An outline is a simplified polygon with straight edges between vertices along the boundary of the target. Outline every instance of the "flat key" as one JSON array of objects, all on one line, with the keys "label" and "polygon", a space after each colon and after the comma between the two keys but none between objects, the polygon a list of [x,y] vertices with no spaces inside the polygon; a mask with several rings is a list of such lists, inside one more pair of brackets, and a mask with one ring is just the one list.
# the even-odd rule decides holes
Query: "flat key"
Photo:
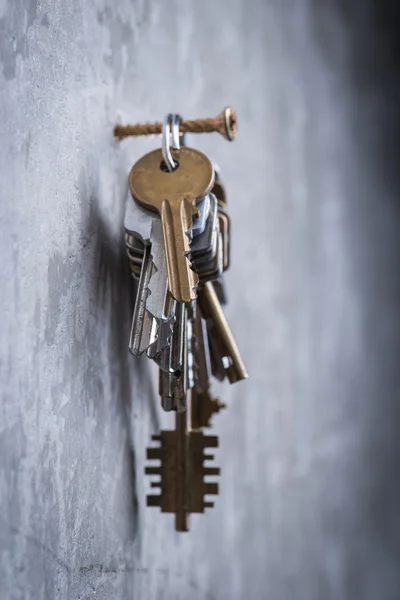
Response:
[{"label": "flat key", "polygon": [[194,386],[196,391],[201,394],[207,391],[209,387],[209,380],[211,376],[211,361],[209,351],[209,346],[206,323],[204,319],[202,318],[199,307],[197,305],[195,316],[193,323],[193,345],[194,375]]},{"label": "flat key", "polygon": [[162,154],[160,150],[153,151],[142,157],[133,167],[129,176],[130,191],[135,199],[144,207],[159,213],[161,217],[167,267],[169,290],[172,296],[179,302],[187,303],[195,299],[198,282],[198,275],[191,269],[187,255],[190,251],[190,233],[193,223],[193,217],[199,214],[195,205],[201,201],[210,191],[214,183],[214,169],[208,158],[202,153],[188,147],[183,147],[178,151],[173,151],[173,157],[179,164],[177,168],[171,172],[162,171],[163,163]]},{"label": "flat key", "polygon": [[203,261],[206,260],[215,255],[218,238],[218,230],[219,226],[217,200],[214,195],[210,195],[210,208],[208,220],[204,230],[202,234],[194,238],[190,250],[190,258],[197,271],[197,265]]},{"label": "flat key", "polygon": [[199,294],[199,302],[203,317],[212,325],[211,330],[216,332],[216,336],[213,341],[211,336],[209,335],[211,353],[213,350],[213,346],[216,341],[219,348],[222,362],[226,361],[228,363],[224,367],[230,383],[234,383],[240,380],[249,378],[244,364],[230,328],[222,309],[216,293],[211,282],[206,282],[203,288],[200,296]]},{"label": "flat key", "polygon": [[157,338],[157,325],[156,320],[145,309],[148,290],[148,283],[151,276],[152,264],[150,254],[150,247],[146,246],[145,248],[141,272],[133,316],[129,346],[130,351],[137,357],[148,348],[150,344],[154,343]]},{"label": "flat key", "polygon": [[146,245],[151,244],[151,258],[153,266],[150,278],[148,282],[148,293],[146,301],[146,309],[155,319],[167,319],[174,315],[165,315],[165,306],[167,302],[168,284],[167,273],[162,235],[162,227],[160,219],[154,213],[145,210],[135,202],[130,193],[128,193],[125,216],[125,229],[126,235],[138,238]]},{"label": "flat key", "polygon": [[184,345],[185,333],[185,324],[186,316],[185,305],[178,303],[176,307],[175,320],[172,327],[172,334],[170,343],[159,355],[152,357],[163,372],[172,374],[176,378],[180,377],[182,371],[184,360],[184,353],[185,349]]}]

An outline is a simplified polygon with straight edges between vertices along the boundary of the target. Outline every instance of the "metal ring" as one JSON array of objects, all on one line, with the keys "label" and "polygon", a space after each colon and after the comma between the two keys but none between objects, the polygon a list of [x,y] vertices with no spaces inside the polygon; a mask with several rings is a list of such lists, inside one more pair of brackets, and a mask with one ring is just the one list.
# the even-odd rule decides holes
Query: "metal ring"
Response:
[{"label": "metal ring", "polygon": [[180,144],[184,145],[184,139],[181,140],[180,131],[180,123],[182,119],[179,114],[168,114],[163,124],[162,139],[162,153],[164,161],[169,171],[171,172],[177,168],[177,164],[174,160],[171,153],[171,148],[178,150],[180,149]]},{"label": "metal ring", "polygon": [[168,114],[165,119],[163,124],[162,135],[162,155],[165,163],[167,167],[168,171],[172,172],[176,167],[175,163],[172,156],[170,149],[171,128],[171,124],[170,115]]}]

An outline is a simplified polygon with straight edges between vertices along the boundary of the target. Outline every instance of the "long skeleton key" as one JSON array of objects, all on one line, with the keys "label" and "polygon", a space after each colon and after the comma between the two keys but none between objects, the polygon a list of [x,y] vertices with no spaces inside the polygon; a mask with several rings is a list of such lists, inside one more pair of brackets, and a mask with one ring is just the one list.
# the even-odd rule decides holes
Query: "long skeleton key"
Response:
[{"label": "long skeleton key", "polygon": [[187,412],[181,413],[177,412],[175,430],[171,431],[161,431],[160,435],[154,435],[152,439],[161,443],[157,448],[152,447],[147,449],[147,460],[160,460],[160,466],[148,466],[145,470],[146,475],[159,475],[161,480],[151,482],[151,488],[160,488],[160,495],[147,495],[147,506],[159,506],[162,512],[175,514],[175,526],[177,531],[189,531],[189,513],[202,513],[207,508],[212,507],[213,503],[205,500],[206,495],[218,494],[218,483],[204,481],[204,477],[210,475],[220,475],[220,468],[204,466],[204,461],[213,459],[213,456],[203,453],[206,449],[218,446],[218,438],[214,436],[205,436],[202,431],[188,431]]},{"label": "long skeleton key", "polygon": [[208,194],[214,183],[214,169],[208,158],[199,151],[183,146],[179,151],[172,151],[173,157],[179,164],[173,172],[166,172],[162,170],[162,154],[160,150],[153,151],[142,157],[133,167],[129,176],[130,189],[133,196],[141,205],[160,214],[162,223],[168,278],[169,289],[172,296],[179,302],[187,303],[195,299],[198,276],[191,268],[187,255],[190,250],[190,242],[189,237],[193,222],[193,218],[198,212],[195,205]]}]

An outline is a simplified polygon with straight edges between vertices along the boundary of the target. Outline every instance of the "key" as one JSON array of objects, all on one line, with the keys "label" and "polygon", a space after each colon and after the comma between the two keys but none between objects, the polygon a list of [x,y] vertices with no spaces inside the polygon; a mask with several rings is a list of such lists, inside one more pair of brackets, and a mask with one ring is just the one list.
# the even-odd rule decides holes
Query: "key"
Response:
[{"label": "key", "polygon": [[211,202],[209,218],[203,233],[193,239],[190,255],[190,259],[192,263],[192,267],[198,275],[200,284],[209,281],[217,279],[222,276],[223,266],[223,251],[222,238],[219,229],[217,202],[216,197],[210,193]]},{"label": "key", "polygon": [[206,323],[204,319],[202,318],[199,306],[197,307],[193,323],[193,349],[194,371],[194,387],[199,394],[205,393],[209,387],[209,380],[211,376],[211,364],[207,331]]},{"label": "key", "polygon": [[137,238],[129,234],[125,233],[125,238],[126,252],[129,260],[131,273],[134,279],[138,280],[140,277],[141,268],[143,259],[144,250],[144,246],[142,242]]},{"label": "key", "polygon": [[[153,265],[152,271],[148,283],[148,293],[146,303],[146,308],[149,313],[158,320],[163,319],[168,320],[172,318],[173,314],[165,314],[168,288],[167,273],[162,236],[162,228],[160,219],[153,213],[145,210],[135,202],[128,192],[125,216],[125,230],[127,235],[139,238],[146,245],[151,245],[151,258]],[[171,311],[175,307],[171,305]]]},{"label": "key", "polygon": [[218,447],[218,438],[214,436],[205,436],[202,431],[194,431],[188,430],[188,418],[186,412],[180,413],[176,412],[175,430],[169,431],[161,431],[160,434],[152,437],[153,441],[159,442],[159,446],[147,448],[147,459],[160,461],[158,466],[146,466],[145,474],[159,476],[159,481],[151,481],[151,488],[160,488],[160,495],[147,495],[147,505],[160,508],[162,513],[175,513],[175,527],[177,531],[189,531],[189,517],[191,513],[203,513],[205,509],[213,506],[212,502],[206,501],[205,496],[218,494],[218,483],[204,481],[205,476],[214,475],[220,475],[220,468],[204,466],[204,461],[212,460],[213,456],[204,453],[206,449]]},{"label": "key", "polygon": [[142,157],[133,167],[129,176],[129,183],[132,196],[144,207],[159,213],[161,218],[166,259],[169,290],[171,294],[178,302],[187,303],[195,299],[198,280],[196,273],[191,269],[187,255],[190,250],[190,232],[192,228],[193,219],[198,213],[196,206],[210,191],[214,183],[214,171],[211,163],[207,157],[199,151],[183,146],[179,151],[172,151],[174,160],[178,161],[178,166],[173,172],[166,172],[162,170],[162,152],[158,150],[149,153]]},{"label": "key", "polygon": [[216,293],[211,282],[206,282],[199,294],[199,302],[203,316],[207,321],[211,352],[214,353],[214,361],[218,363],[218,361],[222,362],[224,370],[231,384],[240,380],[248,378],[248,374],[228,323],[224,314]]},{"label": "key", "polygon": [[223,249],[223,270],[225,271],[229,268],[230,260],[230,220],[228,214],[224,211],[219,208],[218,210],[219,226],[221,233],[222,237]]},{"label": "key", "polygon": [[[136,266],[139,261],[139,255],[137,250],[138,242],[151,248],[148,269],[142,288],[139,286],[141,296],[144,300],[145,307],[143,315],[144,324],[140,338],[135,334],[133,326],[131,340],[137,342],[130,349],[136,355],[146,350],[151,357],[160,352],[170,343],[175,312],[175,302],[170,302],[168,295],[168,285],[160,218],[156,214],[145,210],[135,202],[128,192],[125,216],[125,229],[127,241],[128,255],[132,263]],[[132,258],[132,251],[136,252]]]},{"label": "key", "polygon": [[158,324],[158,335],[156,340],[147,350],[147,356],[154,360],[161,360],[162,355],[169,348],[173,336],[174,326],[176,319],[176,302],[168,293],[167,296],[164,310],[165,318],[161,320],[157,320]]},{"label": "key", "polygon": [[196,271],[198,274],[200,283],[203,284],[208,281],[218,280],[223,275],[223,246],[222,235],[218,232],[215,252],[206,259],[196,263]]},{"label": "key", "polygon": [[161,399],[161,406],[166,411],[173,411],[182,412],[187,410],[186,397],[187,387],[185,383],[186,365],[184,365],[182,375],[176,377],[172,374],[159,369],[159,392]]},{"label": "key", "polygon": [[176,410],[181,411],[186,409],[186,393],[188,386],[188,357],[189,349],[187,331],[187,316],[185,305],[179,303],[177,306],[176,319],[173,329],[173,333],[170,345],[159,356],[154,359],[160,368],[159,373],[159,392],[161,399],[161,403],[164,410]]},{"label": "key", "polygon": [[[135,279],[139,279],[143,257],[144,248],[144,244],[141,237],[126,232],[125,238],[127,254],[130,262],[131,271]],[[210,198],[208,194],[204,200],[197,205],[199,216],[194,222],[192,230],[192,236],[194,237],[200,235],[204,231],[208,218],[210,206]],[[129,195],[127,202],[129,202],[129,211],[130,209],[131,195]],[[134,219],[131,215],[130,219],[134,224]]]},{"label": "key", "polygon": [[212,193],[217,197],[219,203],[226,206],[227,201],[226,194],[226,190],[224,185],[221,180],[220,170],[214,163],[214,168],[215,176],[214,185],[212,189]]},{"label": "key", "polygon": [[196,311],[196,302],[191,303],[193,304],[187,305],[186,310],[185,335],[185,379],[186,377],[185,383],[186,389],[192,389],[194,385],[194,322]]},{"label": "key", "polygon": [[194,333],[193,337],[194,377],[194,385],[191,391],[191,399],[190,416],[192,429],[199,429],[205,427],[209,427],[212,415],[220,411],[226,405],[211,397],[209,380],[211,376],[211,367],[206,324],[204,319],[201,316],[200,310],[198,309],[193,323]]},{"label": "key", "polygon": [[197,208],[199,213],[198,217],[194,220],[191,233],[192,233],[192,237],[202,234],[205,228],[208,219],[210,208],[210,195],[207,195],[197,206]]},{"label": "key", "polygon": [[190,250],[190,256],[193,266],[197,271],[198,264],[201,264],[201,262],[211,258],[215,255],[217,247],[219,227],[218,218],[218,208],[216,196],[210,194],[210,203],[209,216],[203,233],[193,239]]},{"label": "key", "polygon": [[218,168],[214,164],[215,174],[215,183],[212,192],[216,197],[218,201],[218,210],[220,229],[223,236],[224,254],[223,271],[227,270],[229,266],[230,248],[229,246],[230,242],[230,221],[227,209],[227,200],[225,187],[222,182],[220,173]]},{"label": "key", "polygon": [[157,339],[157,325],[156,320],[145,309],[148,290],[148,284],[151,276],[152,266],[150,251],[150,246],[145,246],[141,272],[133,315],[129,346],[131,353],[136,356],[140,355],[143,352]]},{"label": "key", "polygon": [[173,374],[177,379],[181,375],[184,357],[185,322],[185,305],[178,303],[176,307],[175,320],[173,325],[171,341],[170,345],[161,352],[158,356],[154,357],[156,364],[165,372]]}]

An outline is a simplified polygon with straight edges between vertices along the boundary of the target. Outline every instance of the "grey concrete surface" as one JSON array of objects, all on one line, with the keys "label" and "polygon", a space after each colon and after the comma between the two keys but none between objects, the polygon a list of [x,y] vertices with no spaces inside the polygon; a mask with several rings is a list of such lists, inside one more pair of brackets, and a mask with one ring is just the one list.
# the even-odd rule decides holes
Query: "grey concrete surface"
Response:
[{"label": "grey concrete surface", "polygon": [[[375,15],[361,3],[250,0],[93,1],[0,0],[0,169],[1,177],[0,240],[0,313],[1,407],[0,420],[0,600],[161,600],[396,600],[399,596],[399,455],[398,427],[399,374],[399,213],[394,118],[399,102],[387,96],[391,75],[382,40],[388,38],[384,29],[374,38]],[[143,361],[134,362],[126,351],[132,299],[123,250],[122,222],[129,166],[144,152],[156,146],[157,140],[126,141],[118,147],[112,140],[113,122],[161,119],[171,109],[188,117],[214,115],[227,103],[237,108],[241,130],[235,145],[213,136],[190,140],[220,165],[227,185],[233,224],[232,268],[228,275],[230,302],[228,313],[252,379],[236,386],[217,388],[229,407],[214,423],[222,442],[217,458],[223,472],[215,510],[193,518],[190,534],[175,534],[172,517],[145,508],[144,454],[152,431],[171,422],[159,412],[153,370]]]}]

